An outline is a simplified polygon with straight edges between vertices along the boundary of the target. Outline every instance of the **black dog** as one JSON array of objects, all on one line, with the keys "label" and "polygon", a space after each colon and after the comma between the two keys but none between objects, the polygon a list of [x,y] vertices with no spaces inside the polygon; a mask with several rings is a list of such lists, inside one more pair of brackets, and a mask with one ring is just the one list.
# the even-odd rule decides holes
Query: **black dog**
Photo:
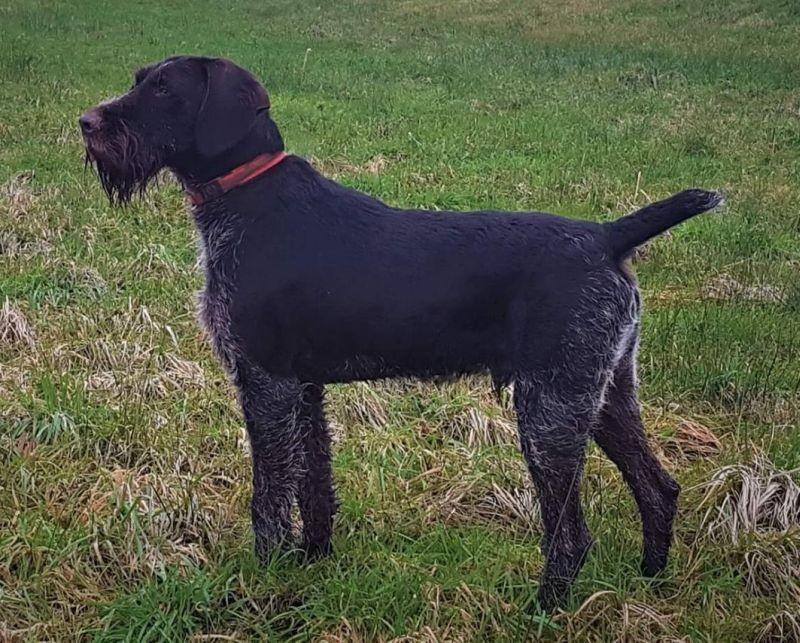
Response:
[{"label": "black dog", "polygon": [[335,501],[331,475],[330,444],[323,409],[324,384],[393,377],[436,377],[489,371],[498,387],[513,383],[521,447],[539,494],[545,531],[546,564],[539,592],[540,605],[548,609],[562,601],[592,542],[582,515],[579,486],[587,441],[591,436],[619,467],[638,504],[644,530],[643,572],[657,575],[667,562],[679,486],[662,468],[646,443],[636,395],[636,358],[640,306],[636,283],[624,260],[637,246],[683,220],[719,205],[720,194],[694,188],[607,224],[570,220],[543,213],[405,211],[325,179],[301,158],[283,155],[284,143],[270,115],[267,93],[250,74],[227,60],[178,56],[139,70],[130,91],[85,113],[80,120],[88,156],[112,202],[125,202],[144,189],[162,167],[171,169],[187,191],[203,248],[207,284],[200,298],[200,315],[220,359],[238,389],[252,448],[254,475],[252,518],[257,552],[264,557],[288,536],[291,504],[297,499],[304,525],[304,547],[312,556],[329,553]]}]

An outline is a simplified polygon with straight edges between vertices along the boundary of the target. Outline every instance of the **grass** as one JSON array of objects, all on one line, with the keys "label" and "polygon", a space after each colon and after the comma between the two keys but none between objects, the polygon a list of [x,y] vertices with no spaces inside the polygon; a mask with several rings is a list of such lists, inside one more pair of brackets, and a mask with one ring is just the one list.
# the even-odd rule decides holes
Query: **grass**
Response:
[{"label": "grass", "polygon": [[[789,0],[624,0],[403,2],[243,0],[230,7],[203,1],[188,7],[149,0],[122,3],[9,1],[0,3],[0,512],[0,640],[200,640],[256,638],[425,641],[497,639],[767,641],[800,640],[800,138],[800,10]],[[642,394],[651,441],[684,487],[672,563],[658,586],[638,577],[639,532],[634,508],[616,471],[593,447],[582,492],[597,545],[577,583],[568,610],[549,619],[532,604],[542,563],[536,502],[517,451],[509,405],[494,402],[488,383],[478,378],[452,384],[391,383],[334,387],[329,396],[341,512],[336,522],[335,557],[307,566],[280,555],[264,568],[253,560],[248,523],[249,459],[234,398],[194,320],[193,293],[199,286],[191,228],[178,189],[170,182],[126,210],[112,210],[84,166],[75,118],[84,108],[127,88],[134,67],[176,52],[231,56],[264,80],[289,147],[341,181],[398,205],[449,208],[542,209],[601,221],[689,185],[723,188],[730,198],[726,213],[694,220],[653,243],[637,266],[646,308],[641,355]]]}]

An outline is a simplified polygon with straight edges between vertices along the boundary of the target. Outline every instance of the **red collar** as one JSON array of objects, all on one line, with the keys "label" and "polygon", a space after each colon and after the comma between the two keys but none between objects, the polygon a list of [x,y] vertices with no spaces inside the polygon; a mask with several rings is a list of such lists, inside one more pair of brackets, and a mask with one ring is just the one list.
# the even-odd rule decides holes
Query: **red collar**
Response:
[{"label": "red collar", "polygon": [[249,182],[276,166],[288,156],[284,151],[273,153],[264,153],[237,167],[225,174],[195,187],[185,189],[192,205],[198,206],[211,199],[216,198],[233,189]]}]

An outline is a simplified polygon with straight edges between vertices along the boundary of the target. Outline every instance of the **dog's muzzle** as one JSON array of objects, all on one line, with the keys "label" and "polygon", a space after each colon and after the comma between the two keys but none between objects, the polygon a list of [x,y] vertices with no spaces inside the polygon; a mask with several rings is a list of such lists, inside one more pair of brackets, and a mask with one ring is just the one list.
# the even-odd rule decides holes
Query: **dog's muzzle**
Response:
[{"label": "dog's muzzle", "polygon": [[93,108],[82,115],[79,119],[79,125],[84,136],[88,136],[97,132],[102,125],[103,119],[99,109]]}]

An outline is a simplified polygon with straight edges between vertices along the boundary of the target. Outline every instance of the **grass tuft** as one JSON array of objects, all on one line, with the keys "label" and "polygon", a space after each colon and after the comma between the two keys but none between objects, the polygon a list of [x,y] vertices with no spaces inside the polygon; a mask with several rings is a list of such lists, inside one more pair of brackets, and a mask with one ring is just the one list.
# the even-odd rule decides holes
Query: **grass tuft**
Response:
[{"label": "grass tuft", "polygon": [[783,532],[800,527],[800,488],[796,471],[780,471],[762,454],[758,454],[751,464],[736,464],[723,467],[716,471],[705,485],[705,495],[702,501],[702,507],[707,508],[702,527],[713,537],[723,537],[735,544],[746,534],[753,534],[773,532]]},{"label": "grass tuft", "polygon": [[33,349],[36,347],[36,337],[33,328],[24,315],[20,310],[12,305],[7,297],[0,309],[0,345],[18,349],[22,348]]}]

